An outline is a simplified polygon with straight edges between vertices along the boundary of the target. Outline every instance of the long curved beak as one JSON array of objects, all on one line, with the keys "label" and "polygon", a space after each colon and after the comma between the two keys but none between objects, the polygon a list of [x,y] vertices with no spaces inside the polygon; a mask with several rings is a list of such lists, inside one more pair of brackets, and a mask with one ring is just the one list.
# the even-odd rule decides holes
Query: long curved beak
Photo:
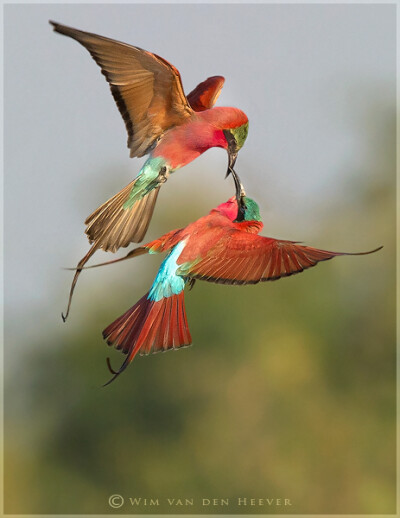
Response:
[{"label": "long curved beak", "polygon": [[231,173],[232,175],[235,183],[236,191],[236,196],[238,204],[239,204],[240,200],[244,195],[245,197],[245,191],[239,177],[234,169],[234,165],[235,165],[238,153],[229,151],[228,152],[229,159],[227,172],[226,175],[226,179]]},{"label": "long curved beak", "polygon": [[229,175],[230,174],[234,174],[234,169],[233,169],[237,159],[238,153],[239,152],[233,152],[230,150],[228,150],[228,168],[226,174],[226,179]]},{"label": "long curved beak", "polygon": [[238,152],[233,152],[230,150],[228,150],[228,154],[229,158],[228,167],[226,175],[226,179],[231,173],[235,182],[236,194],[236,198],[238,206],[238,212],[237,217],[235,221],[242,221],[244,217],[244,203],[243,199],[246,194],[243,186],[239,177],[234,169],[234,167],[237,158]]}]

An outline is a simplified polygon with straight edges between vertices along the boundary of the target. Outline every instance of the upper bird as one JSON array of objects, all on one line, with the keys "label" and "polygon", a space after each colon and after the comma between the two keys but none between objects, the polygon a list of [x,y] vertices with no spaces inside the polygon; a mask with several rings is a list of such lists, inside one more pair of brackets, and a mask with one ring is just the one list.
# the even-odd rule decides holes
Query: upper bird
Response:
[{"label": "upper bird", "polygon": [[170,173],[192,161],[209,148],[220,147],[227,150],[229,158],[227,175],[232,172],[236,188],[236,195],[238,202],[242,194],[240,181],[233,168],[239,151],[248,136],[248,119],[243,111],[232,107],[213,107],[223,85],[224,77],[213,76],[197,86],[189,95],[185,96],[179,72],[174,66],[161,57],[139,48],[101,36],[72,28],[50,21],[56,32],[73,38],[85,47],[99,66],[110,86],[111,92],[125,123],[128,134],[128,145],[131,157],[149,156],[136,178],[122,190],[103,204],[86,219],[86,233],[92,246],[88,252],[77,265],[77,271],[71,286],[70,298],[64,320],[68,315],[71,298],[79,273],[84,265],[97,249],[115,252],[118,248],[127,246],[132,242],[140,242],[146,233],[161,184],[166,181]]},{"label": "upper bird", "polygon": [[168,253],[158,272],[150,291],[133,306],[104,330],[103,335],[109,345],[113,345],[127,356],[119,370],[115,371],[110,368],[114,375],[110,382],[114,380],[128,365],[136,355],[182,347],[191,343],[191,338],[187,322],[184,301],[184,289],[187,284],[192,285],[196,279],[225,284],[253,284],[263,281],[274,280],[304,271],[320,262],[342,255],[365,255],[379,250],[352,254],[321,250],[290,241],[271,238],[257,235],[263,227],[258,206],[254,200],[243,196],[243,221],[235,221],[238,210],[237,200],[233,197],[187,227],[172,231],[153,241],[133,250],[126,256],[104,264],[109,264],[147,253]]}]

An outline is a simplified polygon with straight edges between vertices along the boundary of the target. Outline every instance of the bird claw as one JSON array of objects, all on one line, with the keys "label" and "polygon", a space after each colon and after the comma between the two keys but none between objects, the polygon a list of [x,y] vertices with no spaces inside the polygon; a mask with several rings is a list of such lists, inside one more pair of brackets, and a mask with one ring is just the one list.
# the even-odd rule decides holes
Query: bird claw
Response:
[{"label": "bird claw", "polygon": [[164,165],[161,169],[157,178],[157,182],[163,184],[161,183],[165,183],[169,177],[169,172],[165,166]]}]

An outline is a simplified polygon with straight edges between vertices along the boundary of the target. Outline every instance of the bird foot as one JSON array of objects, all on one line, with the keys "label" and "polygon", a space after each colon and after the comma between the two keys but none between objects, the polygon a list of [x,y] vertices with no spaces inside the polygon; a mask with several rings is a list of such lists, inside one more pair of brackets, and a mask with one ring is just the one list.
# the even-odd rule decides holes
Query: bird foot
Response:
[{"label": "bird foot", "polygon": [[163,166],[161,169],[157,178],[157,182],[161,184],[166,182],[169,177],[169,173],[170,174],[167,168],[168,167]]}]

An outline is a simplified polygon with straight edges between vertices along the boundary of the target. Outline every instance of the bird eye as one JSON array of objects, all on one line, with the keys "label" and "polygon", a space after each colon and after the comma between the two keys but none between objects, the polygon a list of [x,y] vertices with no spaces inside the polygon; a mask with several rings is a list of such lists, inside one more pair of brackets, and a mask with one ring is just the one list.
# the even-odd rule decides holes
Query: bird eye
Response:
[{"label": "bird eye", "polygon": [[163,166],[160,171],[161,174],[164,174],[167,170],[166,166]]}]

